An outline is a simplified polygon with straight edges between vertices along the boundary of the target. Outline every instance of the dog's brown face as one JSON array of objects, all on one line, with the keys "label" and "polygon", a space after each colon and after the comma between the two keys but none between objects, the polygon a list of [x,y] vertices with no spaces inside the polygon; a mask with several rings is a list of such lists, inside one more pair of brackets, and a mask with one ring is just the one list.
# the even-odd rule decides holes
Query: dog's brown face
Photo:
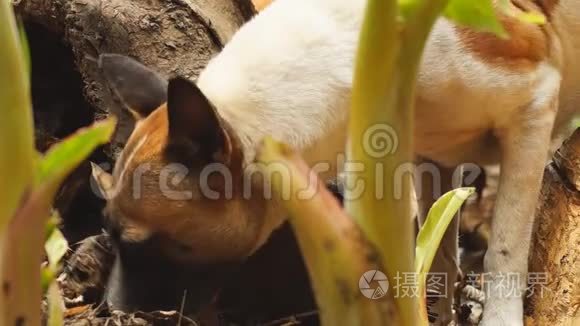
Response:
[{"label": "dog's brown face", "polygon": [[195,85],[181,78],[171,79],[168,83],[153,72],[130,58],[116,55],[105,55],[100,58],[100,66],[113,89],[137,119],[136,126],[116,163],[112,176],[93,165],[93,175],[102,193],[107,196],[106,214],[111,222],[117,226],[124,241],[143,241],[155,236],[159,241],[159,248],[171,257],[192,262],[208,262],[239,261],[251,254],[262,242],[265,230],[266,202],[263,198],[254,199],[243,196],[243,154],[239,141],[226,122],[221,119],[209,101]]}]

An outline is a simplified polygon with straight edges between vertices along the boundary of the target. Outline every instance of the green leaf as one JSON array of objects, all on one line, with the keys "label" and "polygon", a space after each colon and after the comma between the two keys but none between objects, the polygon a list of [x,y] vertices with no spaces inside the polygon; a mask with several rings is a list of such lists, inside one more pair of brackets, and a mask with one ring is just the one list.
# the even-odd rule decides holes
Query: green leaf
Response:
[{"label": "green leaf", "polygon": [[46,238],[44,239],[48,240],[54,231],[56,228],[57,230],[58,225],[60,222],[60,216],[58,212],[57,211],[53,211],[52,215],[51,215],[46,224],[46,232],[45,230]]},{"label": "green leaf", "polygon": [[[107,142],[114,130],[115,119],[108,119],[81,130],[51,148],[43,158],[39,159],[38,154],[33,150],[30,161],[37,164],[37,169],[33,175],[35,183],[26,199],[12,219],[11,228],[6,234],[4,253],[0,266],[8,266],[3,272],[3,277],[11,282],[16,289],[21,289],[8,298],[6,303],[0,303],[0,324],[13,324],[14,318],[24,318],[34,325],[40,325],[40,316],[28,307],[40,306],[43,288],[56,274],[58,262],[66,251],[66,245],[59,232],[51,234],[48,243],[44,242],[46,229],[46,225],[54,195],[64,178],[99,145]],[[50,261],[47,269],[30,268],[41,261],[44,253],[43,246],[44,244]],[[56,304],[52,310],[57,311],[62,307]],[[3,304],[11,309],[4,309]]]},{"label": "green leaf", "polygon": [[519,12],[514,14],[514,18],[515,17],[522,21],[533,24],[542,25],[546,23],[546,17],[542,14],[538,12]]},{"label": "green leaf", "polygon": [[54,269],[57,268],[60,261],[66,253],[68,249],[68,243],[59,229],[54,229],[51,235],[48,239],[45,244],[45,249],[49,263],[49,266]]},{"label": "green leaf", "polygon": [[546,17],[542,13],[534,11],[532,12],[526,12],[519,9],[514,6],[510,0],[500,0],[497,4],[500,11],[504,14],[515,18],[521,21],[532,24],[536,24],[541,25],[546,23]]},{"label": "green leaf", "polygon": [[447,228],[454,216],[468,197],[474,192],[474,188],[458,188],[445,194],[435,202],[429,211],[427,218],[418,235],[416,245],[415,271],[424,275],[429,272],[432,263],[441,240]]},{"label": "green leaf", "polygon": [[444,12],[445,17],[459,24],[467,26],[479,31],[488,32],[493,33],[502,38],[506,38],[509,36],[502,25],[498,20],[491,0],[450,0]]},{"label": "green leaf", "polygon": [[68,242],[57,226],[59,218],[57,213],[54,213],[47,223],[47,229],[50,232],[44,246],[48,260],[48,264],[42,267],[41,272],[41,279],[43,294],[47,291],[49,287],[55,279],[58,272],[60,262],[65,255],[69,247]]},{"label": "green leaf", "polygon": [[98,146],[108,142],[114,130],[116,121],[113,117],[96,123],[89,127],[81,129],[74,134],[63,141],[53,146],[39,163],[36,179],[37,184],[48,182],[54,184],[56,188],[73,169],[91,154],[94,149]]},{"label": "green leaf", "polygon": [[580,117],[575,117],[572,121],[571,123],[572,127],[572,128],[577,129],[575,128],[580,128]]},{"label": "green leaf", "polygon": [[41,268],[41,279],[42,293],[45,294],[48,290],[49,286],[51,285],[53,281],[56,277],[55,272],[54,274],[52,267],[51,269],[48,265],[44,266],[44,264]]},{"label": "green leaf", "polygon": [[399,13],[401,17],[404,20],[408,19],[412,14],[412,13],[416,12],[417,8],[419,8],[420,1],[418,0],[398,0]]}]

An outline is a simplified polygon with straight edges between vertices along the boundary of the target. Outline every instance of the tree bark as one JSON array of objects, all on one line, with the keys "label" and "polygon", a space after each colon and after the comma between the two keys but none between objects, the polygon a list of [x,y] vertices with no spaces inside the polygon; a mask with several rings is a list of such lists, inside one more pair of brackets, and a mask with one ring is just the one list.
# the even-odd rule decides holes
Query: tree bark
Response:
[{"label": "tree bark", "polygon": [[531,249],[529,282],[530,286],[526,306],[526,325],[580,325],[580,127],[574,133],[555,154],[553,160],[547,167],[544,174],[542,190],[537,211],[534,237]]},{"label": "tree bark", "polygon": [[96,58],[103,53],[119,53],[132,56],[147,65],[153,67],[166,76],[180,75],[191,79],[195,79],[211,57],[217,53],[243,23],[253,16],[255,10],[251,0],[54,0],[14,0],[14,6],[25,22],[36,23],[61,36],[65,43],[70,46],[74,55],[75,63],[82,76],[84,83],[84,95],[97,112],[97,118],[113,113],[120,117],[117,133],[112,143],[112,152],[118,152],[133,128],[133,120],[107,88],[106,84],[97,69]]}]

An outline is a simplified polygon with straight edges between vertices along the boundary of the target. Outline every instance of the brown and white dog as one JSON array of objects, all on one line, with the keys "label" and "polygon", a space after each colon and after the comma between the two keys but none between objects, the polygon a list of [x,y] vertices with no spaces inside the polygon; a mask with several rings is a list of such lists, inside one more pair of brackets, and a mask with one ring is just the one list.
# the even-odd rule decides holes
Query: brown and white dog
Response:
[{"label": "brown and white dog", "polygon": [[[180,244],[178,248],[167,248],[168,253],[186,261],[205,262],[240,261],[252,254],[284,220],[285,213],[279,204],[259,196],[243,196],[243,184],[248,164],[254,160],[258,146],[265,135],[270,135],[300,150],[308,163],[333,162],[344,149],[355,52],[366,0],[277,0],[239,30],[223,51],[208,64],[195,85],[177,77],[167,82],[136,62],[122,56],[103,55],[99,63],[112,86],[136,116],[137,124],[111,176],[95,169],[104,191],[113,192],[107,204],[108,215],[124,226],[124,239],[138,241],[154,233],[160,233]],[[523,325],[522,297],[514,292],[499,291],[509,285],[523,291],[526,285],[527,261],[535,206],[552,134],[566,125],[580,100],[580,0],[511,0],[513,11],[542,11],[548,20],[546,25],[533,25],[500,13],[501,21],[512,37],[506,40],[458,26],[443,18],[438,20],[428,40],[418,80],[415,125],[415,151],[418,157],[436,163],[444,176],[450,176],[455,167],[466,162],[480,164],[501,163],[501,176],[485,269],[492,274],[482,325]],[[433,270],[447,273],[450,281],[456,276],[457,226],[455,222],[446,235]],[[226,181],[221,174],[203,175],[202,170],[212,162],[228,168],[232,182]],[[441,300],[440,323],[452,318],[448,301]],[[432,182],[421,176],[418,181],[424,193]],[[171,183],[170,195],[159,189],[163,181]],[[211,187],[213,198],[199,185],[202,179]],[[422,195],[422,207],[428,207],[433,200]],[[451,187],[450,177],[441,179],[445,187]],[[326,178],[340,168],[333,165]],[[518,275],[504,280],[500,275]]]}]

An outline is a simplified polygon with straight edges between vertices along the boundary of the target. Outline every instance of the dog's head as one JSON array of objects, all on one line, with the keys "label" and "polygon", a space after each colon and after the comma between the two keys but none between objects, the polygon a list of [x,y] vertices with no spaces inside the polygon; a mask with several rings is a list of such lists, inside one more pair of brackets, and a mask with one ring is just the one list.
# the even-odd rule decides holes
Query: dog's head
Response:
[{"label": "dog's head", "polygon": [[93,176],[101,192],[107,197],[106,214],[111,222],[117,226],[124,241],[140,242],[154,237],[166,241],[159,241],[159,248],[171,257],[191,262],[218,262],[243,260],[260,245],[266,231],[264,226],[267,207],[265,199],[243,196],[244,169],[242,144],[230,125],[220,117],[215,108],[196,85],[182,78],[174,78],[167,81],[156,73],[132,59],[119,55],[101,55],[99,65],[111,88],[128,108],[136,119],[136,126],[110,175],[93,164]]}]

